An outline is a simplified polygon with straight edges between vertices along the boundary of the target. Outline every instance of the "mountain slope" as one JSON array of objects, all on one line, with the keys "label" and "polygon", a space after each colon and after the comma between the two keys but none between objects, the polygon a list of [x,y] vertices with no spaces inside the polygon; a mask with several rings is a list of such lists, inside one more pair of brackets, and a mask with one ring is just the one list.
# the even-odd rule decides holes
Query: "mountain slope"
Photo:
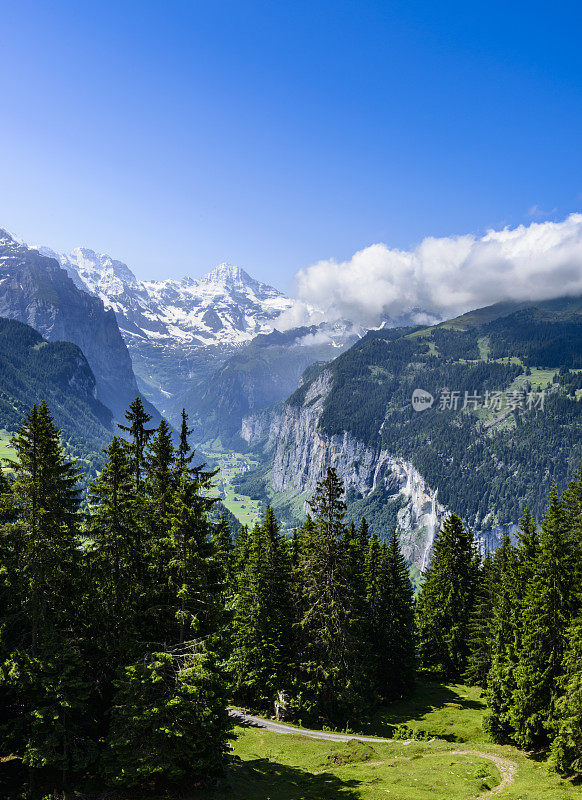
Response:
[{"label": "mountain slope", "polygon": [[34,403],[46,400],[58,426],[62,429],[64,439],[70,452],[81,459],[81,466],[90,473],[94,472],[101,459],[101,449],[106,446],[112,434],[113,425],[111,411],[97,399],[95,378],[83,353],[77,346],[68,342],[48,342],[33,328],[18,321],[0,318],[0,428],[13,433],[20,425],[24,416]]},{"label": "mountain slope", "polygon": [[139,281],[125,263],[85,248],[77,248],[66,256],[41,247],[39,252],[57,258],[77,286],[99,297],[106,307],[114,311],[122,334],[129,349],[141,389],[174,423],[178,423],[182,407],[186,408],[195,427],[195,437],[201,442],[220,436],[222,440],[240,443],[237,433],[246,414],[263,409],[288,397],[298,385],[304,369],[317,361],[331,359],[362,335],[345,323],[315,326],[281,333],[273,329],[279,315],[292,306],[293,301],[274,288],[255,280],[239,267],[222,264],[199,280]]},{"label": "mountain slope", "polygon": [[[512,528],[527,505],[539,519],[553,479],[562,487],[582,459],[582,314],[580,300],[567,299],[531,307],[493,307],[430,328],[373,331],[312,377],[287,402],[268,434],[274,450],[267,491],[298,497],[311,491],[329,463],[335,465],[347,488],[351,516],[368,515],[385,536],[394,525],[400,528],[409,560],[419,568],[426,565],[435,531],[447,509],[459,512],[480,535],[484,544],[493,544],[501,526]],[[415,388],[432,394],[434,403],[417,412],[410,401]],[[492,402],[493,392],[504,392],[502,408]],[[538,403],[543,391],[543,409]]]},{"label": "mountain slope", "polygon": [[282,333],[276,330],[269,334],[260,334],[248,344],[240,348],[208,378],[199,382],[181,396],[180,401],[191,414],[198,441],[204,441],[217,437],[221,438],[223,445],[228,444],[239,450],[241,441],[239,434],[244,416],[263,411],[287,398],[297,387],[306,368],[315,363],[329,361],[355,341],[358,337],[340,324],[333,326],[313,326],[295,329]]},{"label": "mountain slope", "polygon": [[105,309],[101,300],[79,289],[55,259],[46,256],[14,240],[6,231],[0,230],[0,316],[18,320],[32,326],[50,341],[70,341],[81,348],[95,376],[98,399],[114,412],[118,419],[131,400],[139,393],[129,354],[119,331],[114,313]]},{"label": "mountain slope", "polygon": [[185,276],[182,280],[139,281],[126,264],[86,248],[78,248],[66,255],[41,247],[38,251],[56,258],[78,286],[100,298],[106,307],[114,311],[120,329],[131,354],[134,368],[143,392],[165,412],[180,406],[180,395],[218,369],[233,352],[253,339],[257,334],[270,332],[277,316],[292,305],[292,301],[274,288],[253,279],[242,268],[222,264],[197,281]]}]

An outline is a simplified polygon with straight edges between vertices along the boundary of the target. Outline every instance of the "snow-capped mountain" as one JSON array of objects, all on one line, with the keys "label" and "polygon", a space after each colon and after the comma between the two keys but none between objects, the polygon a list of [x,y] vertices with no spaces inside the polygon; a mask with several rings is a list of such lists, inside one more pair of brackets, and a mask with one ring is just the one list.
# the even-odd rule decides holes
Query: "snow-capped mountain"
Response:
[{"label": "snow-capped mountain", "polygon": [[56,253],[43,247],[40,252],[58,259],[78,287],[101,298],[106,307],[114,310],[128,346],[132,348],[145,343],[200,347],[220,345],[235,346],[249,341],[260,333],[269,333],[273,328],[273,320],[292,305],[292,301],[276,289],[253,279],[240,267],[222,264],[197,281],[187,276],[181,280],[139,281],[129,267],[105,254],[98,254],[87,248],[77,248],[69,254]]}]

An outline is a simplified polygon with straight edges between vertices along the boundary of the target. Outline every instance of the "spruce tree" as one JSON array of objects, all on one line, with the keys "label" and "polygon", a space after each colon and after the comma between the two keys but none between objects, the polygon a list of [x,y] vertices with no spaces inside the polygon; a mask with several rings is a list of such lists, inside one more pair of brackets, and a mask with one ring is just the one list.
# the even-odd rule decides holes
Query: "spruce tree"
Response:
[{"label": "spruce tree", "polygon": [[298,702],[307,714],[320,715],[327,719],[344,720],[351,714],[362,713],[371,699],[370,681],[366,677],[366,636],[362,637],[362,627],[353,587],[350,583],[350,570],[343,544],[345,505],[343,498],[343,487],[333,468],[328,468],[325,478],[317,484],[316,494],[309,504],[314,514],[314,522],[305,526],[302,537],[301,576],[299,618],[299,661],[296,672]]},{"label": "spruce tree", "polygon": [[540,548],[532,579],[527,586],[522,620],[523,632],[516,675],[516,687],[511,713],[516,741],[521,747],[529,748],[547,745],[551,737],[555,702],[558,696],[558,682],[564,671],[563,660],[567,642],[567,631],[576,609],[575,562],[575,550],[567,518],[555,487],[553,487],[548,508],[541,527]]},{"label": "spruce tree", "polygon": [[55,426],[45,401],[38,406],[34,405],[12,441],[18,460],[11,466],[16,475],[12,489],[17,505],[17,512],[23,536],[23,545],[18,579],[26,616],[31,652],[35,655],[40,637],[48,636],[54,626],[66,625],[70,609],[72,586],[78,560],[78,514],[80,501],[78,487],[79,471],[66,456],[60,440],[60,433]]},{"label": "spruce tree", "polygon": [[234,696],[240,703],[268,710],[272,705],[277,691],[286,688],[287,678],[288,649],[290,642],[290,607],[288,591],[290,568],[286,543],[282,537],[272,509],[268,508],[261,525],[256,524],[243,541],[238,543],[246,552],[243,566],[237,577],[237,592],[234,601],[234,615],[232,625],[232,648],[228,666],[232,675]]},{"label": "spruce tree", "polygon": [[413,591],[407,566],[401,551],[397,533],[394,531],[383,554],[382,563],[387,575],[383,585],[388,594],[384,602],[386,608],[385,631],[386,651],[380,658],[380,691],[387,700],[396,700],[409,695],[414,684],[416,655],[415,654],[415,629]]},{"label": "spruce tree", "polygon": [[106,458],[102,471],[89,488],[89,515],[86,526],[87,534],[92,543],[87,555],[96,586],[95,591],[100,604],[100,612],[103,618],[100,630],[107,640],[105,648],[116,653],[118,657],[129,648],[137,635],[134,625],[138,614],[144,589],[140,578],[144,573],[144,554],[141,548],[142,538],[140,530],[142,519],[140,501],[136,498],[133,467],[122,440],[115,436],[105,452]]},{"label": "spruce tree", "polygon": [[220,774],[229,736],[224,680],[217,669],[215,657],[202,644],[195,651],[175,649],[171,651],[156,652],[125,669],[118,682],[113,704],[111,727],[107,740],[107,770],[109,782],[116,786],[141,789],[166,796],[169,788],[191,790],[192,785],[206,783]]},{"label": "spruce tree", "polygon": [[552,760],[557,770],[563,774],[574,773],[582,773],[582,618],[577,616],[567,632],[567,646],[563,663],[564,673],[560,680],[559,687],[560,696],[555,703],[555,737],[552,742],[551,751]]},{"label": "spruce tree", "polygon": [[149,440],[154,433],[154,429],[146,427],[152,416],[145,411],[141,398],[137,396],[130,404],[128,409],[125,413],[125,417],[129,424],[125,425],[117,424],[121,430],[129,434],[129,440],[124,443],[128,450],[132,463],[136,490],[140,491],[145,464],[145,451]]},{"label": "spruce tree", "polygon": [[177,624],[177,640],[181,643],[195,637],[206,636],[216,628],[221,585],[214,547],[210,537],[210,524],[206,515],[206,503],[199,493],[199,485],[184,471],[170,501],[169,514],[170,529],[167,546],[170,556],[168,567],[171,602],[173,609],[172,615]]},{"label": "spruce tree", "polygon": [[167,511],[171,496],[176,484],[174,466],[176,456],[170,427],[166,421],[162,419],[154,437],[149,444],[145,457],[145,470],[147,477],[147,491],[150,501],[150,512],[159,536],[167,521]]},{"label": "spruce tree", "polygon": [[420,664],[425,668],[442,670],[448,678],[459,678],[465,669],[468,653],[467,633],[469,614],[472,607],[476,581],[477,559],[471,533],[465,529],[459,517],[452,513],[445,521],[435,541],[432,562],[425,574],[416,609]]},{"label": "spruce tree", "polygon": [[488,553],[479,568],[473,609],[471,611],[467,633],[469,649],[466,668],[464,674],[464,680],[470,685],[486,687],[488,674],[491,668],[492,654],[492,636],[493,616],[496,594],[498,590],[498,577],[495,573],[492,556]]},{"label": "spruce tree", "polygon": [[0,672],[0,691],[8,705],[20,709],[5,731],[8,740],[17,746],[28,772],[28,794],[42,794],[56,786],[68,791],[75,775],[85,770],[95,754],[91,745],[91,717],[87,704],[89,685],[85,664],[76,635],[81,587],[80,578],[78,469],[66,456],[46,402],[32,408],[12,441],[17,457],[12,467],[16,477],[12,485],[14,522],[5,530],[11,542],[8,546],[19,557],[10,563],[11,573],[7,576],[11,589],[11,603],[17,625],[3,630],[10,648]]},{"label": "spruce tree", "polygon": [[183,407],[181,414],[181,420],[180,437],[177,452],[177,467],[180,472],[187,470],[194,457],[194,451],[190,449],[189,441],[189,437],[193,429],[188,427],[188,415]]},{"label": "spruce tree", "polygon": [[[485,726],[495,741],[503,743],[511,740],[513,733],[511,717],[519,646],[519,631],[521,624],[522,600],[520,596],[521,566],[524,556],[511,543],[509,538],[506,534],[502,540],[500,548],[496,551],[491,567],[491,577],[489,582],[493,593],[493,607],[491,623],[487,626],[488,646],[483,645],[490,654],[491,664],[486,681],[486,693],[488,710],[485,720]],[[529,519],[526,515],[523,520],[524,530],[528,531]]]}]

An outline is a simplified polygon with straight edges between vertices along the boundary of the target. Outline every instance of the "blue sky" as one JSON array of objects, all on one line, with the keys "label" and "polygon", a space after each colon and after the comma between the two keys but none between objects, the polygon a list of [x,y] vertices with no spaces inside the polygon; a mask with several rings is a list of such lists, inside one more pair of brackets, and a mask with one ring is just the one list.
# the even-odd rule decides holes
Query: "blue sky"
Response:
[{"label": "blue sky", "polygon": [[490,2],[245,1],[177,2],[19,2],[4,5],[0,44],[2,123],[0,127],[0,223],[29,242],[67,250],[81,243],[126,261],[143,278],[201,274],[222,260],[238,263],[257,277],[286,289],[295,271],[321,259],[349,259],[355,251],[377,242],[408,249],[427,236],[448,236],[563,217],[582,208],[582,49],[579,44],[582,10],[580,3]]}]

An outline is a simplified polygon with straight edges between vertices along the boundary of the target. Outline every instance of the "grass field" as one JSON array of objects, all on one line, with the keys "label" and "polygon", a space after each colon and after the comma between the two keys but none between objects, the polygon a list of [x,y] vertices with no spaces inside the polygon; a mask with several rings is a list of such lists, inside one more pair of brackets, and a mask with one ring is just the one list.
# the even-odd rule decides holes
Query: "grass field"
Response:
[{"label": "grass field", "polygon": [[222,449],[216,444],[212,446],[205,445],[202,450],[215,461],[219,467],[219,471],[214,480],[224,505],[244,524],[252,525],[260,519],[261,513],[261,503],[242,494],[231,484],[234,478],[257,466],[257,461],[248,455]]},{"label": "grass field", "polygon": [[[7,458],[14,461],[16,457],[14,449],[9,446],[9,441],[13,435],[13,434],[1,428],[0,433],[0,459]],[[1,463],[4,464],[3,460]]]},{"label": "grass field", "polygon": [[484,706],[480,689],[456,685],[424,684],[411,701],[380,710],[362,732],[368,735],[388,736],[396,726],[404,726],[410,736],[428,736],[431,741],[419,741],[412,738],[385,743],[338,743],[311,739],[298,735],[281,735],[254,728],[236,727],[229,769],[219,788],[200,796],[213,800],[329,800],[335,798],[349,800],[464,800],[493,797],[503,800],[574,800],[582,797],[582,786],[560,778],[542,761],[537,761],[512,747],[491,744],[483,730]]}]

